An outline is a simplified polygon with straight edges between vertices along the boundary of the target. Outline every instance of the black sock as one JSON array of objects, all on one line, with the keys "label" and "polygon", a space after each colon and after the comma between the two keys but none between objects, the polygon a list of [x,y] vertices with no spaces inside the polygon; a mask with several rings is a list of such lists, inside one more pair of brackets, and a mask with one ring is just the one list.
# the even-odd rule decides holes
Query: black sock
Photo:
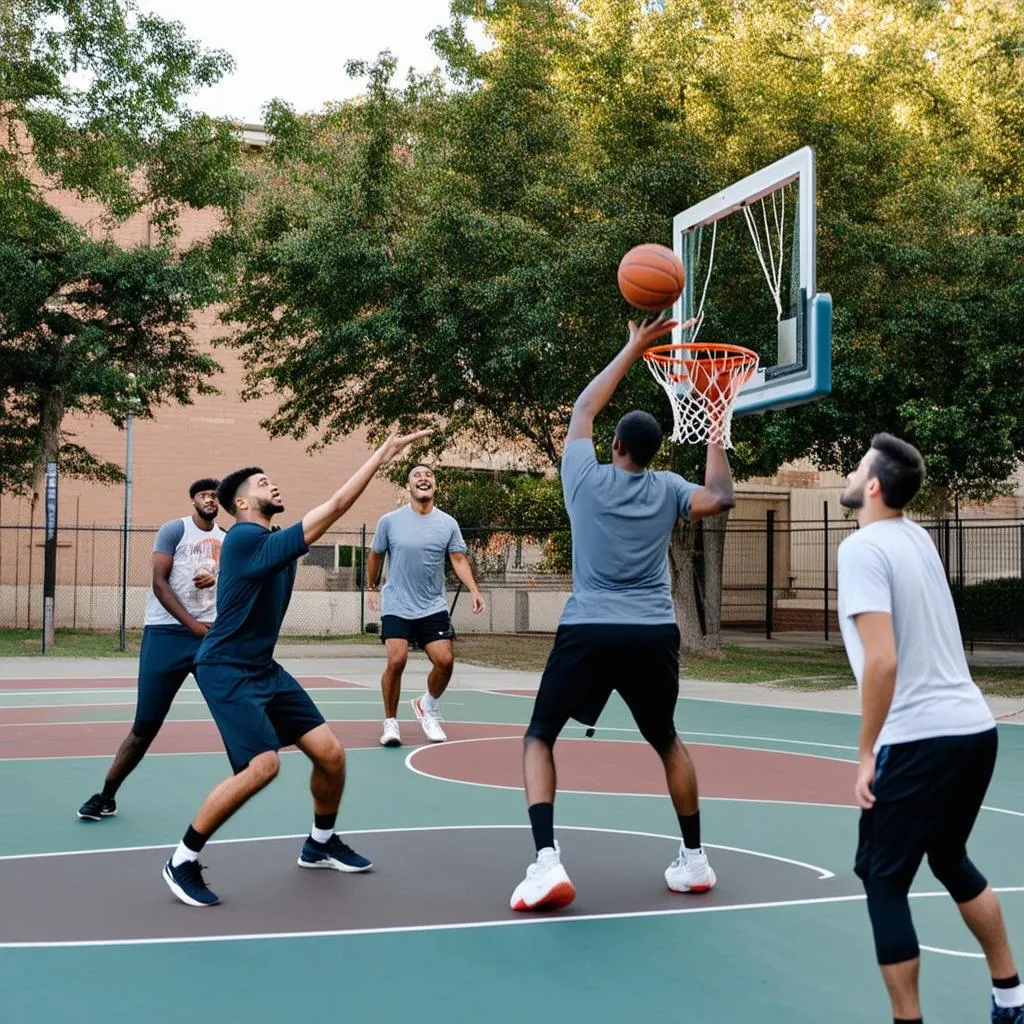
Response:
[{"label": "black sock", "polygon": [[184,845],[192,852],[199,853],[202,849],[209,837],[198,832],[190,825],[183,839]]},{"label": "black sock", "polygon": [[323,830],[329,830],[333,832],[335,827],[338,811],[327,814],[314,814],[314,827]]},{"label": "black sock", "polygon": [[992,979],[993,987],[999,989],[1009,989],[1017,987],[1020,983],[1019,974],[1014,974],[1013,976],[1003,979]]},{"label": "black sock", "polygon": [[701,844],[700,814],[699,810],[691,815],[677,815],[682,835],[683,844],[686,849],[695,850],[700,848]]},{"label": "black sock", "polygon": [[538,803],[530,806],[528,810],[535,845],[538,853],[542,848],[554,848],[553,819],[553,803]]},{"label": "black sock", "polygon": [[919,1017],[917,1018],[894,1018],[894,1024],[923,1024],[923,1019]]},{"label": "black sock", "polygon": [[112,783],[105,780],[101,793],[102,798],[105,800],[109,800],[113,799],[119,787],[120,783]]}]

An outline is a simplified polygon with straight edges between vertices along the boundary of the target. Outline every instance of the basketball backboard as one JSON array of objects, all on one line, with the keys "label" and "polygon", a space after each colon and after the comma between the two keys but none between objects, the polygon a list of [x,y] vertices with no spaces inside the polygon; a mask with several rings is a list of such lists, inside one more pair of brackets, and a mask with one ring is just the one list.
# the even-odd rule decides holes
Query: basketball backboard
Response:
[{"label": "basketball backboard", "polygon": [[814,150],[806,146],[757,171],[676,215],[673,224],[673,245],[686,270],[685,288],[672,313],[682,323],[698,315],[696,326],[674,331],[674,343],[738,344],[758,352],[759,367],[743,387],[736,402],[736,415],[790,406],[820,398],[831,391],[832,297],[816,292],[816,187]]}]

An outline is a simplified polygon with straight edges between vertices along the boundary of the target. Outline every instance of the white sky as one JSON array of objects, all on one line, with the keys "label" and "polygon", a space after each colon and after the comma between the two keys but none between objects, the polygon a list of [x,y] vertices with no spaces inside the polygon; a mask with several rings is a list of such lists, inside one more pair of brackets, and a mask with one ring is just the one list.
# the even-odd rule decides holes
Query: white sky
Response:
[{"label": "white sky", "polygon": [[275,96],[291,102],[301,113],[318,109],[327,101],[347,98],[362,92],[362,81],[348,78],[343,67],[349,59],[373,60],[380,51],[388,48],[400,63],[395,81],[402,85],[410,65],[422,73],[440,64],[426,37],[431,29],[449,22],[448,0],[286,0],[274,4],[238,0],[137,0],[138,8],[184,24],[188,34],[209,48],[224,49],[234,57],[237,69],[217,85],[194,95],[193,104],[213,116],[226,116],[251,123],[260,123],[262,105]]}]

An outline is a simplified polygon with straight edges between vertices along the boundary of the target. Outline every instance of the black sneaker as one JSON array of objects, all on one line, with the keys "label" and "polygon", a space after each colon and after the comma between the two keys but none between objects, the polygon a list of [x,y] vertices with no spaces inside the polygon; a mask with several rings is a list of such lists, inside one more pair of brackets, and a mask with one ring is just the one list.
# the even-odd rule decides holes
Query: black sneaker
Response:
[{"label": "black sneaker", "polygon": [[299,856],[298,865],[305,868],[325,868],[350,873],[364,872],[373,867],[372,862],[357,853],[335,833],[327,843],[321,844],[314,841],[311,836],[307,838]]},{"label": "black sneaker", "polygon": [[992,1024],[1024,1024],[1024,1006],[1010,1008],[1000,1007],[996,1004],[993,996],[992,1001],[992,1014],[991,1018]]},{"label": "black sneaker", "polygon": [[197,861],[186,861],[175,868],[170,857],[165,864],[163,871],[163,878],[176,897],[187,905],[199,907],[216,905],[220,899],[207,887],[202,877],[203,866]]},{"label": "black sneaker", "polygon": [[118,812],[114,798],[105,798],[99,793],[95,793],[77,810],[77,817],[82,820],[100,821],[105,817],[115,816]]}]

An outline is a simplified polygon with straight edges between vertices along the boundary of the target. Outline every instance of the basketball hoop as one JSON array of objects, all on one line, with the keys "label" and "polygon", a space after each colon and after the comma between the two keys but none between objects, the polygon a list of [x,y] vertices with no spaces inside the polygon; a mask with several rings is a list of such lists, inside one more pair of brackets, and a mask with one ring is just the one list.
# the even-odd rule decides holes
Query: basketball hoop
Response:
[{"label": "basketball hoop", "polygon": [[674,428],[670,440],[675,443],[707,444],[712,442],[731,449],[731,421],[736,400],[743,386],[758,367],[758,354],[741,346],[685,343],[656,346],[644,352],[644,359],[653,376],[668,396],[673,412]]}]

